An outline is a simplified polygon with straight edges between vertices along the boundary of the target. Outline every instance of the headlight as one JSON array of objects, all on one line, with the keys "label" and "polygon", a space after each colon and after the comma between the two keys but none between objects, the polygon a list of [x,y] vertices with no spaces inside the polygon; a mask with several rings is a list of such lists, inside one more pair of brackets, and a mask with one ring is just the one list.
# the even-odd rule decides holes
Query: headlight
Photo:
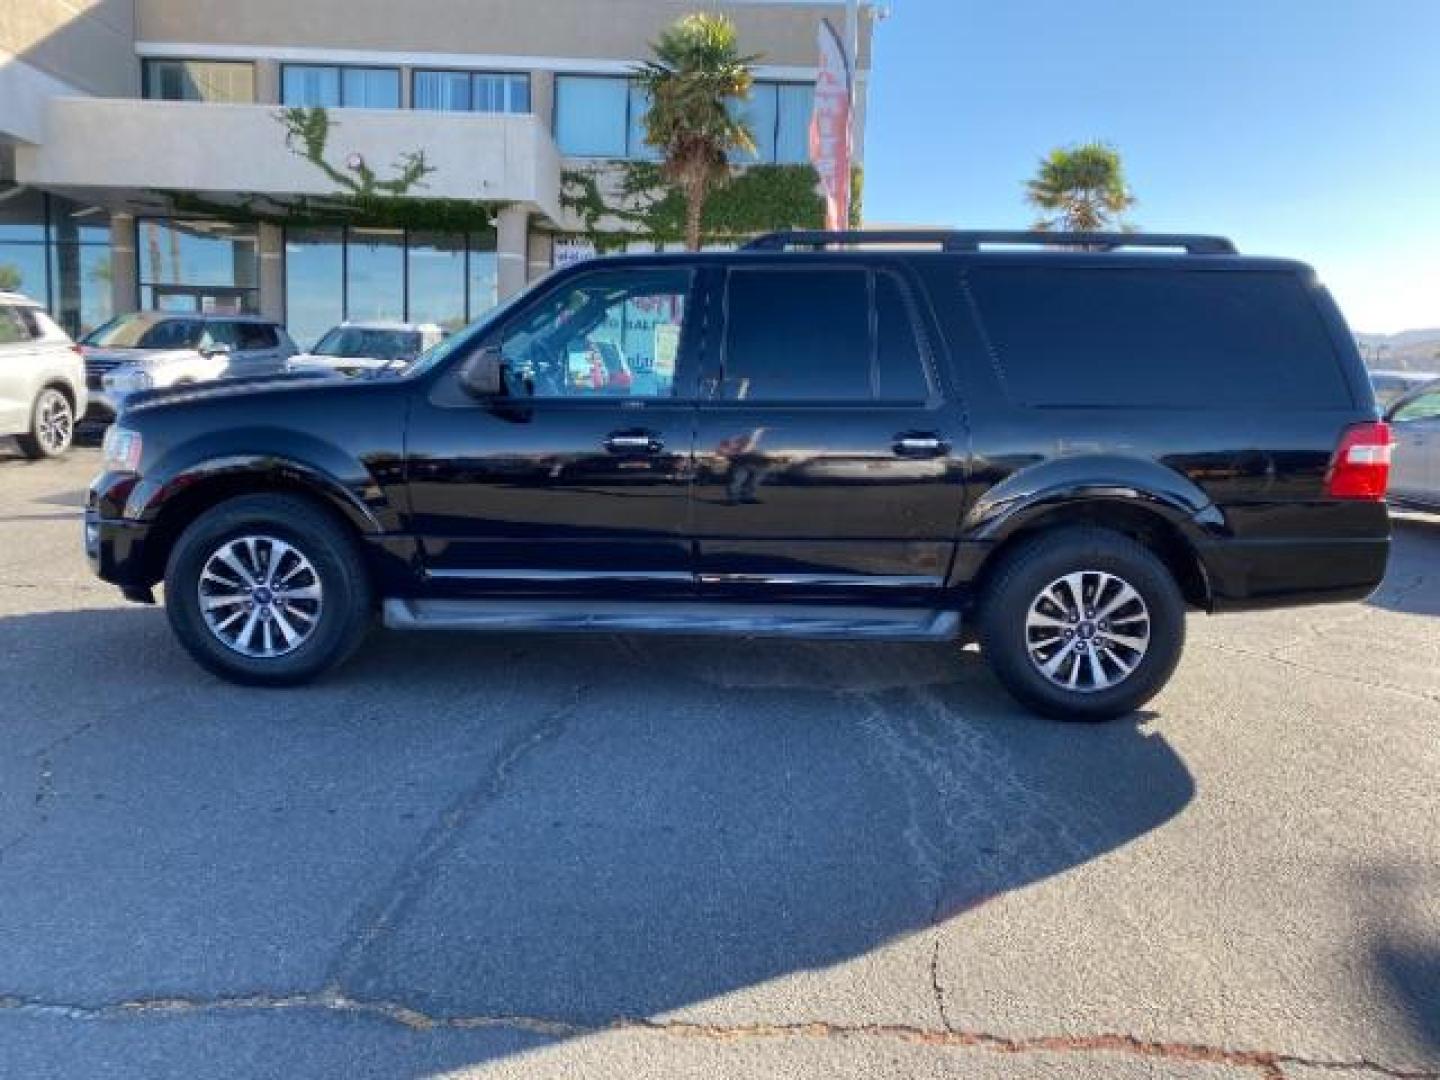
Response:
[{"label": "headlight", "polygon": [[142,451],[142,438],[139,432],[123,428],[116,424],[109,427],[104,436],[102,452],[102,470],[112,472],[138,472]]}]

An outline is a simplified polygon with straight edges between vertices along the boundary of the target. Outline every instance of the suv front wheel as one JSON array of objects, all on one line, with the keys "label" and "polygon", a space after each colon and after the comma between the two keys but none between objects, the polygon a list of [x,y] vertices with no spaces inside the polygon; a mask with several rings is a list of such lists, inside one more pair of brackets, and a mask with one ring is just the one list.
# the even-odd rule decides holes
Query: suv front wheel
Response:
[{"label": "suv front wheel", "polygon": [[201,665],[224,678],[243,684],[281,686],[306,682],[344,661],[362,642],[372,617],[372,589],[353,537],[329,515],[303,498],[287,495],[257,495],[235,498],[204,513],[185,530],[171,552],[165,578],[165,602],[170,622],[182,644]]},{"label": "suv front wheel", "polygon": [[1021,703],[1045,715],[1066,720],[1103,720],[1133,712],[1154,697],[1168,681],[1178,663],[1185,637],[1185,602],[1169,570],[1152,551],[1129,537],[1102,528],[1070,527],[1034,537],[1006,555],[983,593],[980,609],[982,647],[1001,682]]}]

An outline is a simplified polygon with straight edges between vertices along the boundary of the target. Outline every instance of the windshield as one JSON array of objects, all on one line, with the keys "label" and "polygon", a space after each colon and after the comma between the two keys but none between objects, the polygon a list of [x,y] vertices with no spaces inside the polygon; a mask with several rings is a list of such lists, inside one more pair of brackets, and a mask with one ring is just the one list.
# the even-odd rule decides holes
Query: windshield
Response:
[{"label": "windshield", "polygon": [[419,331],[339,326],[331,330],[313,348],[313,355],[336,357],[371,358],[388,361],[413,359],[420,354],[422,347],[422,335]]},{"label": "windshield", "polygon": [[487,328],[513,308],[549,279],[548,274],[483,315],[463,329],[452,334],[426,351],[402,373],[408,376],[414,376],[429,371],[456,353],[472,347]]},{"label": "windshield", "polygon": [[83,344],[103,348],[125,348],[152,349],[193,347],[199,342],[203,328],[198,320],[175,319],[156,321],[141,314],[133,313],[115,318],[96,329],[83,339]]}]

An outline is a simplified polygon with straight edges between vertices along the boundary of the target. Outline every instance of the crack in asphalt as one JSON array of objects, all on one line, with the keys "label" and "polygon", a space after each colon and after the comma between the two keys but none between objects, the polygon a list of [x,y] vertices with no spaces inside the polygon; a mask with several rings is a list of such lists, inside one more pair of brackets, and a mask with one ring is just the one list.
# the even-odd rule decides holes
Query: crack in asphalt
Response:
[{"label": "crack in asphalt", "polygon": [[380,893],[383,900],[361,912],[338,947],[327,984],[327,992],[338,996],[344,983],[359,972],[369,949],[381,936],[399,927],[440,864],[449,856],[466,825],[486,806],[502,794],[511,776],[528,755],[559,737],[589,688],[579,684],[572,689],[568,700],[510,739],[480,781],[466,789],[446,807]]},{"label": "crack in asphalt", "polygon": [[[1440,693],[1433,693],[1393,684],[1375,681],[1300,662],[1274,653],[1256,650],[1215,642],[1195,642],[1196,646],[1219,652],[1263,660],[1282,665],[1292,669],[1323,676],[1328,678],[1419,700],[1432,704],[1440,704]],[[1297,642],[1279,647],[1283,649],[1294,647]]]},{"label": "crack in asphalt", "polygon": [[947,1032],[954,1032],[954,1027],[949,1019],[944,988],[939,976],[939,965],[942,940],[937,931],[930,962],[930,973],[931,987],[942,1027]]},{"label": "crack in asphalt", "polygon": [[125,1000],[95,1005],[56,1002],[17,995],[0,995],[0,1013],[53,1018],[77,1022],[111,1022],[232,1013],[335,1012],[378,1020],[418,1033],[495,1029],[530,1033],[557,1040],[617,1033],[635,1033],[718,1041],[875,1038],[928,1046],[985,1051],[1000,1055],[1057,1055],[1116,1054],[1168,1062],[1224,1065],[1255,1070],[1266,1080],[1283,1080],[1286,1066],[1345,1072],[1367,1071],[1398,1080],[1440,1080],[1440,1071],[1388,1065],[1362,1058],[1350,1060],[1314,1058],[1277,1051],[1230,1048],[1199,1043],[1144,1040],[1128,1034],[1005,1036],[985,1031],[949,1027],[935,1029],[903,1024],[851,1024],[814,1021],[783,1024],[722,1025],[621,1016],[602,1023],[586,1023],[551,1017],[512,1015],[435,1016],[400,1002],[362,1000],[331,989],[319,993],[265,994],[197,999],[178,997]]}]

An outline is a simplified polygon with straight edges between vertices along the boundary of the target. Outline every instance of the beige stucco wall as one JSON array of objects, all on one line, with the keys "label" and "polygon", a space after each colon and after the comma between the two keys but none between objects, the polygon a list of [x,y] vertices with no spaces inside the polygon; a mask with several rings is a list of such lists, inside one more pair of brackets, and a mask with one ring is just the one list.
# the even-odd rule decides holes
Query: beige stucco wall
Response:
[{"label": "beige stucco wall", "polygon": [[[843,27],[844,4],[710,2],[698,6],[695,0],[410,0],[398,5],[392,0],[247,0],[137,0],[138,38],[145,42],[187,43],[457,53],[489,55],[631,60],[648,54],[648,45],[662,26],[698,7],[723,11],[736,19],[745,49],[764,53],[764,64],[812,67],[816,61],[816,36],[819,19],[827,16]],[[869,15],[864,19],[861,67],[869,67]]]},{"label": "beige stucco wall", "polygon": [[113,96],[133,96],[139,92],[139,66],[134,53],[135,0],[0,0],[0,68],[17,61],[74,89],[88,93]]},{"label": "beige stucco wall", "polygon": [[[64,97],[46,103],[46,139],[37,146],[20,146],[16,153],[17,179],[23,184],[64,189],[173,190],[203,193],[240,191],[288,196],[333,194],[338,186],[315,165],[287,149],[275,109],[270,106]],[[533,116],[428,112],[339,110],[326,158],[339,167],[355,152],[386,177],[403,154],[422,149],[434,171],[410,195],[417,198],[487,199],[517,203],[553,219],[559,219],[560,158],[550,136]]]}]

